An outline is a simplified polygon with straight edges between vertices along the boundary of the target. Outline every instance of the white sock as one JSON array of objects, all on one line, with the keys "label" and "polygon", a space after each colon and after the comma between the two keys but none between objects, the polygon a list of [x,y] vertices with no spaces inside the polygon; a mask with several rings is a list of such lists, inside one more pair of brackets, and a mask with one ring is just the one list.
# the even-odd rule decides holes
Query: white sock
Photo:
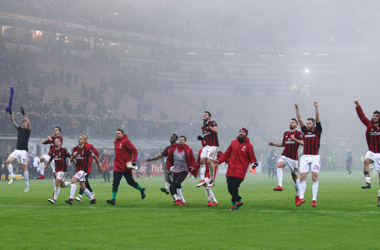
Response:
[{"label": "white sock", "polygon": [[89,199],[91,200],[95,199],[94,198],[91,192],[86,188],[84,191],[84,192]]},{"label": "white sock", "polygon": [[7,164],[8,171],[11,176],[11,178],[14,178],[15,177],[13,171],[13,167],[10,163],[8,166]]},{"label": "white sock", "polygon": [[165,185],[165,189],[168,191],[170,191],[170,183],[166,182]]},{"label": "white sock", "polygon": [[44,166],[45,168],[44,163],[40,163],[39,166],[41,176],[42,175],[44,175]]},{"label": "white sock", "polygon": [[64,182],[65,186],[65,187],[69,187],[71,184],[71,182]]},{"label": "white sock", "polygon": [[54,187],[56,187],[56,180],[53,176],[53,179]]},{"label": "white sock", "polygon": [[299,187],[300,183],[298,178],[295,182],[294,180],[294,184],[296,192],[296,196],[299,196],[300,194],[300,192]]},{"label": "white sock", "polygon": [[316,182],[313,182],[312,193],[313,191],[313,200],[315,200],[316,202],[317,197],[319,184],[317,180]]},{"label": "white sock", "polygon": [[83,194],[80,194],[78,195],[81,200],[82,198]]},{"label": "white sock", "polygon": [[208,187],[209,189],[210,196],[212,201],[217,203],[217,201],[210,187]]},{"label": "white sock", "polygon": [[172,197],[174,200],[175,202],[178,198],[176,194],[175,194],[173,194]]},{"label": "white sock", "polygon": [[28,171],[24,171],[23,173],[24,175],[25,183],[28,184],[29,184],[29,172]]},{"label": "white sock", "polygon": [[183,199],[182,192],[181,188],[178,188],[176,189],[177,193],[177,199],[183,200],[181,199]]},{"label": "white sock", "polygon": [[369,176],[365,176],[365,179],[366,183],[370,183],[370,174],[367,175]]},{"label": "white sock", "polygon": [[209,169],[210,177],[211,181],[215,181],[214,170],[214,166],[211,164],[207,164],[209,165]]},{"label": "white sock", "polygon": [[205,165],[200,165],[200,170],[201,174],[200,175],[201,179],[204,179],[205,178],[204,174],[205,176]]},{"label": "white sock", "polygon": [[60,187],[56,187],[56,189],[54,193],[54,200],[56,200],[57,202],[58,195],[59,197]]},{"label": "white sock", "polygon": [[281,186],[282,188],[283,171],[283,169],[281,168],[277,168],[277,174],[278,186]]},{"label": "white sock", "polygon": [[70,199],[73,199],[74,196],[77,189],[77,188],[76,184],[71,184],[70,197]]},{"label": "white sock", "polygon": [[210,191],[209,193],[210,189],[209,187],[205,187],[206,197],[207,195],[208,201],[212,201],[211,200]]},{"label": "white sock", "polygon": [[380,189],[378,192],[378,197],[380,197]]},{"label": "white sock", "polygon": [[301,181],[299,185],[300,193],[300,197],[298,198],[303,199],[304,199],[304,196],[306,188],[307,184],[306,186],[306,181]]}]

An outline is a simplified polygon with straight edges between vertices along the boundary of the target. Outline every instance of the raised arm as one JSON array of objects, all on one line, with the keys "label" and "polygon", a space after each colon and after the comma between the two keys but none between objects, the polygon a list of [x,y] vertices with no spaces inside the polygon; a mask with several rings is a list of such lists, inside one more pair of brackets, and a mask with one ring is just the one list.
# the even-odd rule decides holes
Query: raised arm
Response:
[{"label": "raised arm", "polygon": [[10,115],[11,122],[16,129],[18,129],[18,127],[19,127],[15,121],[12,113],[9,113]]},{"label": "raised arm", "polygon": [[303,119],[301,115],[298,107],[298,103],[295,103],[296,115],[300,125],[302,127],[305,125],[303,121]]},{"label": "raised arm", "polygon": [[318,124],[320,122],[319,113],[318,102],[314,101],[313,103],[315,107],[315,111],[316,121]]},{"label": "raised arm", "polygon": [[30,123],[28,118],[25,114],[24,118],[27,123],[27,128],[30,132],[31,128]]},{"label": "raised arm", "polygon": [[149,159],[146,159],[146,162],[149,162],[161,159],[161,158],[165,156],[161,153],[161,154]]}]

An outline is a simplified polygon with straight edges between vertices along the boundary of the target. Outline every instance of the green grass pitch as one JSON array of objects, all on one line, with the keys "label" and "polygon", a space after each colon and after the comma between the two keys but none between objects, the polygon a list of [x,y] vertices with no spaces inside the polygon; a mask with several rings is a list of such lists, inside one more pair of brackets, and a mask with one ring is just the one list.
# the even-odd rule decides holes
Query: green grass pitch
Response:
[{"label": "green grass pitch", "polygon": [[164,186],[163,176],[159,176],[149,179],[136,179],[147,191],[146,199],[141,200],[139,192],[131,187],[123,180],[119,188],[116,206],[107,205],[106,200],[111,198],[111,183],[99,179],[89,180],[96,194],[97,204],[89,206],[87,196],[81,203],[74,201],[72,207],[64,202],[69,196],[70,187],[62,189],[56,205],[51,204],[46,200],[52,196],[52,180],[31,180],[29,193],[24,193],[24,181],[17,181],[10,185],[4,181],[0,181],[0,249],[379,249],[380,208],[377,207],[378,178],[372,178],[372,189],[363,190],[359,187],[365,182],[359,170],[349,179],[344,171],[331,173],[320,172],[318,204],[316,208],[311,207],[312,189],[311,175],[308,178],[305,198],[307,202],[295,208],[294,199],[294,187],[288,171],[284,173],[284,191],[275,193],[272,189],[277,186],[277,178],[266,178],[265,174],[248,175],[239,189],[245,205],[235,211],[230,211],[230,196],[227,191],[224,175],[217,176],[216,186],[212,189],[219,203],[218,207],[206,207],[207,200],[204,189],[195,187],[199,179],[187,178],[183,184],[183,192],[188,205],[183,207],[173,206],[171,196],[163,194],[159,189]]}]

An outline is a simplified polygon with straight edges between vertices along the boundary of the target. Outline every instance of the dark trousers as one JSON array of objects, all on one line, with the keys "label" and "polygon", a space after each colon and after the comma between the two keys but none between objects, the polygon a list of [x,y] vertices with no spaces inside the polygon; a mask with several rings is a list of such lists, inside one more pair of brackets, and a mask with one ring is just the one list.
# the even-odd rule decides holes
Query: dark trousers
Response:
[{"label": "dark trousers", "polygon": [[129,185],[135,188],[137,188],[138,184],[133,178],[132,172],[120,172],[114,171],[113,176],[113,187],[112,191],[115,192],[119,191],[118,190],[118,187],[122,178],[122,176],[124,176],[126,180]]},{"label": "dark trousers", "polygon": [[354,172],[351,171],[351,165],[346,165],[346,168],[348,172],[348,175],[350,175]]},{"label": "dark trousers", "polygon": [[173,173],[173,180],[174,190],[176,193],[177,188],[182,188],[181,185],[182,182],[186,179],[188,172],[184,171],[183,172],[175,173]]},{"label": "dark trousers", "polygon": [[238,200],[243,199],[239,196],[238,191],[238,189],[243,180],[240,179],[235,177],[227,177],[227,182],[228,190],[232,197],[231,201],[232,203],[236,203]]},{"label": "dark trousers", "polygon": [[150,169],[150,163],[147,163],[146,166],[147,177],[150,177],[151,176]]},{"label": "dark trousers", "polygon": [[109,182],[110,180],[110,176],[109,171],[104,171],[103,175],[105,183],[107,180],[107,178]]},{"label": "dark trousers", "polygon": [[272,172],[272,179],[274,177],[276,170],[275,172],[275,167],[268,167],[268,176],[269,178]]},{"label": "dark trousers", "polygon": [[[85,185],[88,190],[92,193],[93,191],[91,187],[90,186],[89,181],[88,183],[89,175],[91,174],[87,174],[85,177]],[[82,195],[83,195],[84,191],[85,190],[80,189],[79,194]]]},{"label": "dark trousers", "polygon": [[140,171],[140,166],[136,172],[136,176],[138,179],[140,174],[142,177],[144,176]]}]

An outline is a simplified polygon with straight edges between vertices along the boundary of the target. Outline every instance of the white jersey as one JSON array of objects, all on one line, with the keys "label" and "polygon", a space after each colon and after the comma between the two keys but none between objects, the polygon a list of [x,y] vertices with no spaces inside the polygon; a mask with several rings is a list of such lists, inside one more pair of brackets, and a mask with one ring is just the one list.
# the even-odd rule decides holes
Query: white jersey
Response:
[{"label": "white jersey", "polygon": [[33,166],[37,168],[38,166],[39,168],[40,161],[39,157],[34,157],[34,161]]}]

